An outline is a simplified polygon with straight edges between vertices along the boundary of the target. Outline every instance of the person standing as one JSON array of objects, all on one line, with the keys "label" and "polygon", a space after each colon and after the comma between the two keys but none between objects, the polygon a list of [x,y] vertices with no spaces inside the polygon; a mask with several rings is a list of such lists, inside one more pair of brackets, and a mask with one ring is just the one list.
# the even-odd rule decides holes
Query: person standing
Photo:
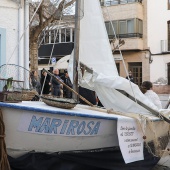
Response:
[{"label": "person standing", "polygon": [[148,99],[156,106],[157,106],[158,109],[162,109],[162,105],[158,95],[153,91],[153,86],[151,82],[149,81],[144,81],[141,86],[141,90]]},{"label": "person standing", "polygon": [[[65,74],[63,78],[64,83],[71,88],[72,88],[73,85],[72,84],[67,71],[64,71],[64,75]],[[68,88],[64,86],[63,89],[64,97],[67,98],[72,98],[72,93]]]},{"label": "person standing", "polygon": [[54,74],[56,78],[54,78],[53,76],[52,81],[52,86],[53,90],[52,91],[52,95],[60,97],[61,96],[61,92],[62,84],[61,84],[55,79],[57,78],[58,79],[63,82],[63,81],[59,76],[59,71],[57,68],[53,70],[53,74]]},{"label": "person standing", "polygon": [[41,86],[38,75],[36,71],[32,71],[30,77],[32,86],[38,93],[39,95],[41,92]]},{"label": "person standing", "polygon": [[[97,104],[95,92],[91,90],[84,88],[80,86],[79,87],[79,94],[87,100],[94,105],[96,105]],[[80,104],[84,104],[87,105],[87,103],[80,98],[79,97]]]},{"label": "person standing", "polygon": [[42,94],[49,94],[50,92],[50,87],[51,85],[49,77],[48,77],[46,72],[44,71],[42,71],[41,84],[42,89],[43,87],[42,92]]},{"label": "person standing", "polygon": [[125,79],[127,79],[134,83],[134,79],[132,75],[132,73],[133,72],[129,71],[129,75],[125,77],[127,78]]}]

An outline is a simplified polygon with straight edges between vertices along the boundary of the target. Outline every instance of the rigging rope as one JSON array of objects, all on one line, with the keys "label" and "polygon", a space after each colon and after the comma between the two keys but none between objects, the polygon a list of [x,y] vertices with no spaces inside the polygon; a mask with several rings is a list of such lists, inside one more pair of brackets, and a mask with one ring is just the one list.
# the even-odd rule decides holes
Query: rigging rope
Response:
[{"label": "rigging rope", "polygon": [[[126,67],[124,59],[121,51],[120,48],[119,43],[118,45],[118,49],[120,53],[120,54],[123,64],[127,77],[128,75],[129,84],[130,82],[131,89],[133,93],[134,99],[135,97],[135,101],[137,104],[137,99],[136,99],[134,91],[132,87],[132,82],[131,82],[129,77],[128,74],[127,67]],[[112,22],[111,21],[110,15],[108,10],[108,6],[106,6],[107,12],[107,16],[108,14],[109,19],[112,29],[113,33],[114,31],[115,39],[118,40],[118,38],[117,38],[115,30]]]},{"label": "rigging rope", "polygon": [[6,147],[5,140],[5,126],[3,121],[3,117],[1,109],[0,110],[0,169],[3,170],[10,170],[10,166],[8,160]]}]

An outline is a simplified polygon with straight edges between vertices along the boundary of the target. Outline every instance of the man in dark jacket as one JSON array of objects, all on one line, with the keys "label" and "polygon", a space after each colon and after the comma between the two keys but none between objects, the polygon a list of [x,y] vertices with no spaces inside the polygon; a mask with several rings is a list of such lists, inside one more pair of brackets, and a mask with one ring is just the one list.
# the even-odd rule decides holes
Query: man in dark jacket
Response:
[{"label": "man in dark jacket", "polygon": [[63,81],[59,76],[59,71],[57,68],[53,70],[53,74],[54,74],[56,78],[54,78],[52,78],[52,86],[53,88],[52,93],[55,97],[56,96],[60,97],[61,93],[61,90],[62,84],[61,84],[55,79],[57,78],[58,79],[61,81]]},{"label": "man in dark jacket", "polygon": [[[63,78],[62,78],[65,84],[71,88],[72,88],[73,85],[72,84],[67,71],[64,71],[64,75],[65,74]],[[63,89],[65,99],[66,98],[72,98],[72,93],[69,89],[64,86]]]}]

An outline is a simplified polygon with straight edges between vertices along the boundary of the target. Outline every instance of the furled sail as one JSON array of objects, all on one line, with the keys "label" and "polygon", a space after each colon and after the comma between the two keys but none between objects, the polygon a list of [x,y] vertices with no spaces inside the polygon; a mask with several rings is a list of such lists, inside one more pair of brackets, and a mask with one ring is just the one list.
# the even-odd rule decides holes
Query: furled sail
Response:
[{"label": "furled sail", "polygon": [[157,107],[148,100],[143,94],[140,90],[137,85],[129,82],[129,80],[119,76],[117,70],[115,62],[112,53],[110,44],[108,38],[107,32],[105,26],[100,4],[98,0],[84,0],[83,3],[84,16],[80,21],[80,32],[79,57],[79,61],[87,66],[93,70],[93,74],[86,72],[83,75],[79,76],[79,81],[79,85],[89,89],[95,90],[98,96],[105,108],[128,113],[128,112],[139,113],[150,113],[146,109],[136,103],[123,94],[117,90],[122,90],[133,96],[140,101],[141,101],[151,108],[157,110]]}]

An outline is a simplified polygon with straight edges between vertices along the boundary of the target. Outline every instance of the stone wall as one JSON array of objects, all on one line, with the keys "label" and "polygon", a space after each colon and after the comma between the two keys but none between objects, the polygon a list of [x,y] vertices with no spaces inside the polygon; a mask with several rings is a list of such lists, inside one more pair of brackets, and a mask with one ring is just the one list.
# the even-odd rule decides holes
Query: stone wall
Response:
[{"label": "stone wall", "polygon": [[153,91],[157,93],[158,94],[170,94],[170,85],[153,85]]}]

